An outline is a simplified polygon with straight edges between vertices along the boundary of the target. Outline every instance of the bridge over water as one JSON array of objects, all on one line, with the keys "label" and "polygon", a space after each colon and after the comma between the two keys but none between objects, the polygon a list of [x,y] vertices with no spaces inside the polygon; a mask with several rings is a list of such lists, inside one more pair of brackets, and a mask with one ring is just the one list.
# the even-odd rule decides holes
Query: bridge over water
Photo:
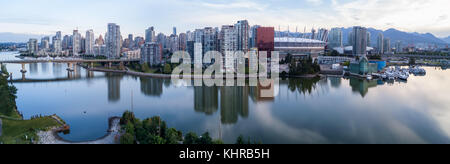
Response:
[{"label": "bridge over water", "polygon": [[113,63],[120,63],[120,66],[123,67],[125,62],[126,63],[133,62],[138,62],[141,60],[137,59],[88,59],[74,58],[70,58],[54,59],[50,58],[42,59],[37,58],[35,59],[30,59],[10,60],[0,60],[0,64],[6,63],[13,64],[21,64],[22,68],[21,72],[24,73],[28,71],[25,68],[25,64],[36,63],[67,63],[68,65],[68,71],[72,71],[75,69],[73,68],[76,63],[90,63],[89,67],[92,68],[94,67],[94,63],[108,63],[110,68],[111,67]]}]

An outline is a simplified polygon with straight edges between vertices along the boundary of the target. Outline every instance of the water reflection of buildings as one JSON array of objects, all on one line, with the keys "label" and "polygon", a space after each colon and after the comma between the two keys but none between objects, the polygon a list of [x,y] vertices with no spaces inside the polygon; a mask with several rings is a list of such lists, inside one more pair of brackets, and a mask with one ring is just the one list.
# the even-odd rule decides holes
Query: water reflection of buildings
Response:
[{"label": "water reflection of buildings", "polygon": [[29,71],[31,75],[34,75],[38,74],[38,63],[30,63],[29,66]]},{"label": "water reflection of buildings", "polygon": [[233,124],[237,122],[239,117],[247,118],[249,115],[249,97],[255,103],[262,102],[273,101],[275,97],[268,97],[262,95],[263,90],[274,91],[267,87],[258,86],[256,87],[243,86],[209,87],[204,86],[200,87],[194,87],[194,108],[196,112],[201,112],[207,115],[211,115],[218,111],[220,103],[220,116],[222,124]]},{"label": "water reflection of buildings", "polygon": [[116,102],[120,100],[120,83],[123,78],[123,75],[119,74],[110,73],[106,73],[107,86],[108,90],[108,101],[112,102]]},{"label": "water reflection of buildings", "polygon": [[211,115],[218,111],[218,102],[219,94],[218,87],[208,87],[204,86],[202,87],[194,87],[194,108],[196,112],[202,112],[206,114],[207,115]]},{"label": "water reflection of buildings", "polygon": [[53,74],[56,78],[57,77],[64,74],[62,74],[63,65],[60,63],[52,63],[52,66],[53,70],[52,68]]},{"label": "water reflection of buildings", "polygon": [[350,83],[351,88],[352,86],[352,91],[355,92],[360,93],[362,97],[365,97],[367,95],[369,88],[376,87],[378,84],[376,80],[372,80],[370,81],[363,79],[353,78],[351,78],[349,79]]},{"label": "water reflection of buildings", "polygon": [[249,100],[248,102],[249,96],[249,88],[247,87],[238,86],[235,86],[231,87],[221,87],[220,90],[220,98],[221,116],[221,120],[223,124],[233,124],[237,122],[238,120],[238,116],[242,117],[247,118],[249,114]]},{"label": "water reflection of buildings", "polygon": [[163,83],[164,83],[163,79],[141,77],[140,79],[141,91],[144,95],[149,96],[153,96],[160,97],[163,93]]},{"label": "water reflection of buildings", "polygon": [[48,71],[48,67],[49,67],[48,63],[41,63],[41,67],[42,73],[46,74]]}]

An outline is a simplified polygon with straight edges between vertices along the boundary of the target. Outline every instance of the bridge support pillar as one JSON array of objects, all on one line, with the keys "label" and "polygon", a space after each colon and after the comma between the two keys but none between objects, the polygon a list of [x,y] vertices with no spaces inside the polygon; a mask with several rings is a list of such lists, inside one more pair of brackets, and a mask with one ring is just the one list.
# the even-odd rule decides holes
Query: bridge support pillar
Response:
[{"label": "bridge support pillar", "polygon": [[25,63],[21,63],[22,69],[21,68],[21,73],[23,73],[23,74],[27,72],[27,70],[25,68]]},{"label": "bridge support pillar", "polygon": [[108,68],[111,68],[112,66],[112,62],[109,62],[108,64]]},{"label": "bridge support pillar", "polygon": [[91,69],[94,68],[94,63],[92,62],[91,61],[90,66]]},{"label": "bridge support pillar", "polygon": [[68,64],[67,68],[68,66],[67,71],[71,72],[75,70],[74,69],[73,63],[66,63]]},{"label": "bridge support pillar", "polygon": [[120,66],[119,66],[121,70],[125,70],[124,62],[122,62],[124,61],[120,62]]}]

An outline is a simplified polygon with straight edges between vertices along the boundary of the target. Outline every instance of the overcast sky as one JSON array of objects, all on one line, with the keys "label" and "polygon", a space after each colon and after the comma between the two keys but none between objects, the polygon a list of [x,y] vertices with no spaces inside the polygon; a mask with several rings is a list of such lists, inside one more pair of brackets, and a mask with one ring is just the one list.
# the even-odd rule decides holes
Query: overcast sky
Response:
[{"label": "overcast sky", "polygon": [[296,25],[301,32],[306,25],[308,32],[313,27],[347,27],[358,25],[385,30],[389,28],[394,28],[409,32],[431,33],[441,37],[450,36],[450,0],[444,0],[0,0],[0,32],[43,34],[52,34],[60,29],[65,35],[78,27],[81,32],[92,28],[96,34],[105,33],[107,23],[118,23],[121,27],[122,35],[133,34],[142,36],[146,28],[153,25],[158,32],[171,33],[173,25],[177,27],[178,33],[207,26],[218,27],[225,24],[234,24],[237,20],[248,19],[251,25],[257,24],[267,26],[281,27],[285,31],[289,25],[291,31],[295,31]]}]

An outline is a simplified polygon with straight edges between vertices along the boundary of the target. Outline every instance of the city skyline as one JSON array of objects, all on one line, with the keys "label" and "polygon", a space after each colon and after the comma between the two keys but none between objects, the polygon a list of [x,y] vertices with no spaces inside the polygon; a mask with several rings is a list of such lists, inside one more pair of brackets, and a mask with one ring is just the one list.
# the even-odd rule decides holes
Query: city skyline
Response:
[{"label": "city skyline", "polygon": [[1,32],[7,32],[24,34],[52,35],[57,31],[61,31],[65,34],[69,34],[75,29],[82,31],[93,29],[96,34],[105,34],[106,24],[112,22],[121,25],[122,34],[132,34],[143,37],[147,28],[153,26],[158,33],[171,34],[174,26],[181,32],[204,27],[219,27],[223,25],[232,24],[237,20],[248,20],[251,25],[273,26],[278,30],[279,26],[284,32],[289,25],[292,32],[297,28],[302,32],[305,26],[308,32],[311,28],[351,27],[356,26],[371,27],[384,30],[394,28],[408,32],[431,33],[439,37],[445,37],[450,35],[450,23],[448,19],[450,12],[444,8],[450,2],[442,0],[411,2],[403,0],[386,1],[382,0],[371,0],[367,1],[357,0],[314,0],[294,1],[290,0],[274,1],[270,0],[264,1],[242,1],[238,0],[209,2],[204,0],[187,1],[183,0],[151,1],[141,1],[137,0],[124,2],[116,1],[101,1],[90,2],[82,0],[74,4],[63,1],[46,0],[42,1],[17,0],[12,2],[4,3],[4,8],[0,12],[0,20]]}]

